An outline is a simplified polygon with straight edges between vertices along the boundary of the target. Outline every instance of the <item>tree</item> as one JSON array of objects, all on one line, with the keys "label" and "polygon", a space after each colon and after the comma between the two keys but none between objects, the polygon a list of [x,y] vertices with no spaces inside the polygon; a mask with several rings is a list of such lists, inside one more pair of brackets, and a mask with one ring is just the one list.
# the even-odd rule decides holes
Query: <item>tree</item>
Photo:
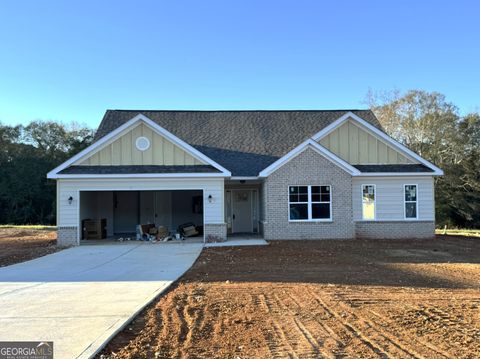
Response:
[{"label": "tree", "polygon": [[436,92],[429,93],[421,90],[411,90],[402,95],[396,91],[379,95],[371,92],[367,95],[367,101],[387,133],[423,157],[427,158],[435,163],[443,163],[449,160],[448,157],[457,155],[453,150],[456,144],[457,126],[459,119],[458,110],[455,105],[446,101],[445,96]]},{"label": "tree", "polygon": [[471,114],[464,117],[459,116],[457,107],[446,100],[445,96],[436,92],[429,92],[418,90],[411,90],[402,95],[399,91],[376,93],[369,92],[367,96],[367,102],[388,134],[420,155],[438,166],[444,170],[445,176],[436,179],[436,211],[437,223],[463,227],[480,227],[480,175],[479,171],[480,149],[480,114]]},{"label": "tree", "polygon": [[0,125],[0,223],[27,224],[31,223],[50,224],[55,223],[55,183],[46,178],[46,173],[90,144],[93,138],[93,131],[86,127],[74,123],[67,125],[50,121],[46,122],[35,121],[26,126],[10,126]]}]

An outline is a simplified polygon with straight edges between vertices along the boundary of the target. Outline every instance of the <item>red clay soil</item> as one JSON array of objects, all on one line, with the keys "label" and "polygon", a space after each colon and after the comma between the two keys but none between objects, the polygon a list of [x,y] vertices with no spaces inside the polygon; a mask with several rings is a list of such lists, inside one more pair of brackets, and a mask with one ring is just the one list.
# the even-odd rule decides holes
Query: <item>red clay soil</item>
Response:
[{"label": "red clay soil", "polygon": [[122,332],[115,337],[101,354],[103,358],[317,358],[480,358],[480,240],[447,237],[447,239],[396,241],[377,240],[325,241],[278,241],[264,247],[213,248],[204,250],[192,269],[165,295],[145,310]]},{"label": "red clay soil", "polygon": [[29,260],[49,254],[57,251],[56,244],[56,231],[52,230],[38,230],[30,229],[8,228],[0,228],[0,267],[17,263]]}]

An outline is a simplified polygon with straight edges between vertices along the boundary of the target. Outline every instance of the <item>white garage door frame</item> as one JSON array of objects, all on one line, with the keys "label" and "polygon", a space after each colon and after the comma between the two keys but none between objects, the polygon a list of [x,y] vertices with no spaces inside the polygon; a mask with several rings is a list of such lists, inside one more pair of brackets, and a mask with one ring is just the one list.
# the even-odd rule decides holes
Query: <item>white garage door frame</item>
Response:
[{"label": "white garage door frame", "polygon": [[[204,213],[203,212],[204,226],[220,224],[225,224],[224,209],[224,178],[164,178],[160,179],[146,178],[124,179],[118,178],[112,179],[108,178],[96,179],[57,179],[57,226],[68,228],[76,227],[77,244],[81,237],[80,212],[80,192],[111,191],[136,191],[195,190],[202,191],[203,195]],[[212,200],[207,199],[212,195]]]},{"label": "white garage door frame", "polygon": [[[158,189],[144,189],[146,188],[140,189],[133,188],[125,189],[113,189],[109,190],[103,189],[83,189],[79,188],[77,192],[77,197],[78,199],[77,204],[78,222],[78,226],[77,235],[80,240],[81,238],[81,232],[82,228],[81,221],[81,193],[84,192],[126,192],[149,191],[201,191],[203,200],[203,222],[202,224],[205,228],[205,212],[206,214],[205,207],[205,190],[202,188],[192,188],[184,189],[186,188],[176,189],[164,189],[166,188]],[[205,231],[203,231],[203,241],[205,244]]]}]

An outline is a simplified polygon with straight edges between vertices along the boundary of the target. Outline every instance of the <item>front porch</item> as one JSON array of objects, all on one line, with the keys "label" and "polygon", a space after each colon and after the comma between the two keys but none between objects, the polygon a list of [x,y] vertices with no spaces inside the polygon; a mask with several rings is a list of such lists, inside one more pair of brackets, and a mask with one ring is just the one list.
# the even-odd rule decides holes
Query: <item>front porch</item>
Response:
[{"label": "front porch", "polygon": [[225,180],[225,221],[227,228],[227,240],[240,239],[262,239],[262,219],[263,207],[261,202],[262,190],[262,184],[261,180]]}]

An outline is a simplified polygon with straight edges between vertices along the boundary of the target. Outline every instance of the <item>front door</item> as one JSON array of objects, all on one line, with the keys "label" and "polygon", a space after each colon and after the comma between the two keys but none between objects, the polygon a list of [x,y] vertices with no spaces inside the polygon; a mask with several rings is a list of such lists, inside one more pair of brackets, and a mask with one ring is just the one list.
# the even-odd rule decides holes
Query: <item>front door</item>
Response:
[{"label": "front door", "polygon": [[232,193],[232,233],[249,233],[253,232],[252,211],[252,191],[248,190],[233,190]]}]

